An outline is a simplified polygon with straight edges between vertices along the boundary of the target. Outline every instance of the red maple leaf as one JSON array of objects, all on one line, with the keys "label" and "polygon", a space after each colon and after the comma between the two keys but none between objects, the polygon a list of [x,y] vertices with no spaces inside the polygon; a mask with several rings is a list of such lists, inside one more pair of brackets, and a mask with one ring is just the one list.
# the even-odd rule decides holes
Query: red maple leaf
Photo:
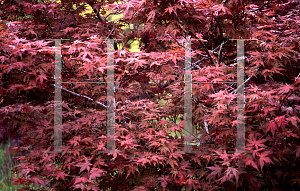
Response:
[{"label": "red maple leaf", "polygon": [[65,180],[65,177],[68,176],[69,176],[69,175],[60,170],[59,172],[55,173],[56,177],[55,178],[57,181],[60,177],[62,180]]},{"label": "red maple leaf", "polygon": [[248,146],[253,147],[255,147],[255,149],[259,149],[257,148],[259,147],[265,148],[267,146],[262,143],[264,143],[268,140],[267,139],[263,139],[257,140],[256,139],[254,136],[252,140],[251,139],[247,139],[248,143],[249,142]]},{"label": "red maple leaf", "polygon": [[33,181],[35,187],[38,188],[40,184],[43,186],[45,186],[45,182],[44,179],[43,179],[39,177],[33,177],[32,176],[31,181]]},{"label": "red maple leaf", "polygon": [[84,183],[84,184],[90,181],[85,177],[79,177],[75,179],[74,185],[75,185],[79,183]]},{"label": "red maple leaf", "polygon": [[285,94],[289,92],[289,91],[294,89],[295,88],[291,85],[286,84],[282,86],[277,90],[279,90],[278,93],[281,94]]},{"label": "red maple leaf", "polygon": [[89,180],[94,179],[95,181],[96,177],[100,177],[104,175],[103,174],[106,172],[98,168],[92,168],[90,172]]},{"label": "red maple leaf", "polygon": [[262,170],[262,169],[265,163],[273,163],[271,159],[268,157],[267,156],[269,155],[270,151],[265,151],[259,154],[260,159],[259,157],[259,164],[261,168],[261,172]]},{"label": "red maple leaf", "polygon": [[222,168],[219,166],[215,164],[215,166],[207,167],[205,168],[207,168],[213,171],[214,172],[212,172],[207,176],[210,177],[215,177],[217,174],[219,178],[220,177],[222,172]]},{"label": "red maple leaf", "polygon": [[257,164],[253,161],[251,160],[247,160],[245,164],[246,166],[250,165],[251,166],[259,171]]},{"label": "red maple leaf", "polygon": [[85,170],[87,170],[89,172],[91,164],[92,165],[84,155],[85,162],[83,163],[78,163],[75,165],[73,166],[81,167],[80,172],[78,173],[80,173]]},{"label": "red maple leaf", "polygon": [[270,130],[271,131],[273,138],[275,135],[275,131],[279,131],[278,130],[276,123],[275,124],[274,120],[270,121],[269,121],[267,125],[267,129],[266,132],[267,134]]}]

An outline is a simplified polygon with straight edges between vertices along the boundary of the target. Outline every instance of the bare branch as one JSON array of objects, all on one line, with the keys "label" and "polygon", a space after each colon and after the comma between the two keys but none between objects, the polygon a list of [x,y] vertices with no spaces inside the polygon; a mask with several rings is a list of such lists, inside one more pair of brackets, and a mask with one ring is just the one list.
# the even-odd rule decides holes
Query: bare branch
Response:
[{"label": "bare branch", "polygon": [[191,34],[196,40],[197,38],[197,40],[201,45],[204,49],[204,50],[206,53],[206,54],[213,65],[216,65],[208,50],[205,46],[203,42],[200,40],[198,38],[195,34],[190,31],[189,34]]},{"label": "bare branch", "polygon": [[92,3],[88,2],[88,3],[92,8],[93,10],[100,22],[104,22],[105,20],[100,14],[98,10],[95,8],[94,8]]},{"label": "bare branch", "polygon": [[[97,104],[98,105],[99,105],[104,108],[107,109],[108,107],[104,104],[100,102],[96,101],[89,97],[82,95],[76,93],[66,89],[62,87],[61,86],[61,90],[63,90],[67,92],[71,93],[71,94],[76,96],[85,98]],[[55,84],[51,84],[51,85],[55,87]]]},{"label": "bare branch", "polygon": [[201,145],[204,141],[198,138],[196,135],[185,129],[182,130],[184,130],[194,137],[198,140]]},{"label": "bare branch", "polygon": [[235,89],[233,93],[236,94],[236,93],[242,86],[243,85],[252,78],[252,74],[248,79],[241,84],[239,86],[236,90]]},{"label": "bare branch", "polygon": [[297,80],[300,76],[300,72],[297,77],[296,76],[295,81],[297,81]]},{"label": "bare branch", "polygon": [[105,17],[106,21],[107,19],[110,15],[119,14],[122,12],[118,10],[112,13],[110,13]]},{"label": "bare branch", "polygon": [[[212,32],[212,33],[209,37],[205,45],[206,49],[208,45],[208,44],[210,41],[217,27],[217,26],[216,24]],[[212,20],[212,22],[213,22],[213,21]]]},{"label": "bare branch", "polygon": [[[43,13],[41,13],[41,14],[43,18],[43,21],[44,19],[51,32],[53,35],[53,31],[50,23]],[[35,15],[38,19],[39,17]]]},{"label": "bare branch", "polygon": [[226,42],[222,42],[222,45],[221,43],[218,57],[218,65],[220,65],[222,58],[222,48],[225,43]]}]

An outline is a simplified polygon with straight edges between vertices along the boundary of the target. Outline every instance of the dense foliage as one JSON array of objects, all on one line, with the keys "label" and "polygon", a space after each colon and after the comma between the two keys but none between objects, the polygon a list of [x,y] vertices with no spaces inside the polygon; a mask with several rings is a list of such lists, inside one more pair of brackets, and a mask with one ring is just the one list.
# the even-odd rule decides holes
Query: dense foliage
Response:
[{"label": "dense foliage", "polygon": [[[13,178],[14,184],[23,184],[23,190],[32,190],[29,185],[34,184],[36,190],[194,190],[297,190],[300,185],[300,156],[299,131],[300,96],[299,41],[300,1],[264,1],[147,0],[127,0],[120,2],[114,0],[56,1],[2,0],[0,4],[0,90],[1,94],[0,123],[0,141],[4,142],[8,136],[23,142],[10,150],[24,153],[18,158],[20,163],[14,170],[22,178]],[[228,153],[235,149],[236,133],[236,88],[234,84],[220,83],[193,84],[193,121],[194,149],[197,153],[182,153],[184,144],[183,134],[188,135],[183,129],[184,97],[184,68],[185,56],[184,41],[180,40],[186,38],[199,39],[192,41],[192,76],[194,81],[206,81],[210,82],[225,81],[235,82],[237,78],[236,54],[237,50],[235,38],[252,39],[245,42],[245,104],[246,148],[250,153]],[[115,136],[117,153],[98,152],[106,150],[106,109],[97,103],[106,104],[106,84],[78,83],[62,84],[63,90],[63,140],[63,153],[46,153],[54,149],[54,86],[54,41],[49,39],[69,39],[62,42],[62,81],[93,82],[105,81],[107,77],[107,48],[105,39],[124,39],[115,41],[115,85],[116,115]],[[139,40],[141,52],[130,52],[128,48],[133,40]],[[122,13],[123,17],[116,21],[109,21],[109,16]],[[88,8],[94,12],[83,14]],[[207,122],[209,134],[203,126]],[[93,102],[77,94],[91,98]]]}]

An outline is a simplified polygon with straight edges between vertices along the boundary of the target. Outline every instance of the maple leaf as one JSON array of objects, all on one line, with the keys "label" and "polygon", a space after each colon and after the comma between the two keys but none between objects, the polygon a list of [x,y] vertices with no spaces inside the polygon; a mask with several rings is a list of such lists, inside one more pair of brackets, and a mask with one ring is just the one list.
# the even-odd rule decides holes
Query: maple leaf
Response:
[{"label": "maple leaf", "polygon": [[136,161],[138,162],[136,162],[137,164],[141,163],[142,165],[142,166],[146,167],[145,164],[147,163],[151,164],[151,161],[149,159],[145,158],[142,158]]},{"label": "maple leaf", "polygon": [[182,154],[178,153],[171,153],[169,157],[170,158],[174,158],[178,160],[179,160],[179,157],[183,159],[183,158]]},{"label": "maple leaf", "polygon": [[24,87],[25,89],[25,85],[21,84],[17,84],[10,86],[10,88],[6,91],[11,92],[12,92],[18,89],[20,92]]},{"label": "maple leaf", "polygon": [[168,120],[160,119],[158,125],[158,126],[163,127],[167,124],[168,124]]},{"label": "maple leaf", "polygon": [[276,63],[272,68],[272,72],[283,75],[280,71],[285,70],[283,69],[281,64]]},{"label": "maple leaf", "polygon": [[239,178],[239,174],[240,174],[238,170],[237,169],[232,167],[228,167],[228,168],[225,172],[226,175],[224,176],[226,176],[230,179],[234,178],[232,177],[234,176],[236,180],[236,185],[238,182]]},{"label": "maple leaf", "polygon": [[168,147],[166,146],[161,146],[160,148],[159,146],[160,153],[163,154],[168,154],[170,151]]},{"label": "maple leaf", "polygon": [[85,177],[79,177],[75,179],[74,185],[81,183],[85,183],[84,184],[90,181]]},{"label": "maple leaf", "polygon": [[189,171],[190,166],[189,165],[189,161],[185,161],[183,160],[180,164],[180,170]]},{"label": "maple leaf", "polygon": [[77,188],[81,190],[86,190],[86,188],[87,188],[85,184],[82,183],[78,184],[74,184],[76,185],[72,187]]},{"label": "maple leaf", "polygon": [[162,145],[162,143],[158,142],[155,140],[150,142],[152,143],[148,146],[151,147],[158,147]]},{"label": "maple leaf", "polygon": [[222,168],[219,166],[215,164],[215,166],[207,167],[205,168],[207,168],[213,171],[214,172],[212,172],[207,176],[210,177],[215,177],[217,174],[219,178],[220,177],[222,172]]},{"label": "maple leaf", "polygon": [[226,7],[222,4],[217,4],[219,5],[214,5],[212,8],[214,12],[214,13],[215,16],[227,14],[233,15],[232,14],[227,7]]},{"label": "maple leaf", "polygon": [[136,141],[129,136],[126,136],[125,140],[126,138],[126,140],[120,142],[121,144],[121,146],[126,145],[131,145]]},{"label": "maple leaf", "polygon": [[291,180],[293,181],[292,185],[293,185],[297,183],[298,183],[299,187],[300,185],[300,178],[296,178]]},{"label": "maple leaf", "polygon": [[293,116],[289,118],[288,117],[289,121],[293,124],[291,125],[297,126],[297,121],[300,121],[298,117],[294,116]]},{"label": "maple leaf", "polygon": [[169,12],[170,16],[173,11],[176,15],[177,16],[176,8],[177,9],[182,9],[181,6],[177,5],[174,6],[170,6],[165,9],[164,13]]},{"label": "maple leaf", "polygon": [[155,155],[151,156],[151,157],[150,161],[151,160],[153,164],[163,163],[165,161],[165,157],[164,157],[160,155]]},{"label": "maple leaf", "polygon": [[259,59],[261,59],[261,53],[257,51],[255,52],[249,52],[248,54],[252,55],[252,57]]},{"label": "maple leaf", "polygon": [[55,173],[56,177],[54,178],[57,180],[62,179],[64,181],[66,176],[70,176],[62,171],[57,172],[59,173]]},{"label": "maple leaf", "polygon": [[45,186],[46,185],[44,179],[43,179],[39,177],[33,177],[32,176],[31,181],[33,181],[35,187],[38,188],[40,184],[43,186]]},{"label": "maple leaf", "polygon": [[270,53],[272,54],[268,54],[267,59],[269,63],[271,59],[274,60],[276,55],[276,53]]},{"label": "maple leaf", "polygon": [[92,165],[84,155],[84,158],[85,162],[83,163],[78,163],[73,166],[81,167],[80,172],[78,173],[80,173],[86,169],[89,173],[90,167]]},{"label": "maple leaf", "polygon": [[100,191],[99,187],[97,185],[89,184],[86,188],[87,190]]},{"label": "maple leaf", "polygon": [[[112,1],[90,2],[92,14],[85,17],[81,14],[87,7],[87,3],[72,1],[42,3],[33,1],[13,3],[9,1],[1,1],[2,8],[0,24],[0,142],[5,141],[9,133],[14,137],[19,137],[18,132],[22,134],[23,144],[34,145],[33,153],[26,152],[26,156],[20,159],[25,160],[15,171],[31,177],[14,179],[15,183],[32,183],[36,186],[43,183],[40,176],[55,177],[46,181],[52,190],[64,180],[74,184],[69,190],[154,190],[157,185],[166,191],[176,186],[183,187],[187,190],[206,190],[231,189],[242,190],[244,186],[249,184],[255,191],[262,188],[255,185],[259,178],[259,183],[266,182],[269,189],[291,187],[296,187],[300,183],[297,179],[284,183],[281,179],[292,174],[293,169],[288,169],[276,178],[268,175],[275,174],[278,168],[269,168],[267,173],[259,172],[263,176],[255,177],[257,173],[250,173],[239,179],[245,169],[259,170],[272,162],[294,164],[290,157],[291,152],[297,160],[300,156],[300,149],[288,141],[298,139],[299,81],[295,68],[299,56],[298,39],[298,12],[294,9],[300,5],[298,1],[281,2],[275,3],[270,1],[267,6],[254,6],[253,2],[246,2],[244,7],[237,1],[211,1],[179,0],[177,4],[167,1],[123,1],[119,4]],[[193,64],[193,71],[197,71],[194,80],[236,81],[236,43],[219,44],[226,38],[258,39],[254,41],[247,41],[248,50],[252,51],[246,57],[248,65],[244,68],[245,74],[254,76],[244,85],[251,84],[247,108],[251,108],[253,116],[247,118],[247,149],[253,151],[245,161],[245,165],[238,163],[246,155],[234,156],[221,152],[229,141],[234,141],[234,127],[224,130],[231,124],[236,125],[234,103],[229,101],[236,98],[228,91],[235,91],[232,84],[203,84],[194,86],[193,103],[193,124],[200,126],[200,134],[209,129],[202,124],[204,119],[211,125],[209,133],[215,144],[201,144],[201,153],[194,155],[172,152],[183,148],[183,140],[172,138],[166,130],[173,130],[179,138],[184,122],[178,125],[160,121],[161,116],[175,119],[184,109],[184,79],[185,50],[175,40],[181,43],[192,34],[199,39],[191,43],[193,63],[199,62],[199,68]],[[65,146],[70,153],[62,152],[59,162],[65,165],[57,169],[53,163],[56,159],[57,154],[45,154],[45,149],[50,152],[53,139],[51,131],[53,127],[53,100],[49,102],[49,82],[47,78],[54,73],[54,64],[53,55],[58,47],[53,45],[54,41],[35,40],[52,37],[59,38],[73,37],[62,43],[61,52],[66,70],[61,77],[77,79],[83,82],[101,79],[106,79],[107,44],[105,40],[123,38],[124,45],[115,56],[116,87],[118,91],[116,95],[116,150],[121,149],[123,154],[99,152],[105,150],[106,126],[105,109],[100,111],[77,99],[79,94],[68,94],[75,90],[106,103],[106,84],[83,86],[68,84],[69,92],[63,96],[68,103],[74,102],[70,108],[63,107],[63,135],[74,135]],[[148,100],[131,105],[134,96],[142,92],[142,88],[146,88],[145,92],[151,94]],[[126,48],[134,38],[138,41],[142,51],[133,54]],[[207,51],[216,60],[222,59],[222,67],[208,64]],[[149,184],[141,185],[145,176],[161,181],[150,188]],[[146,102],[157,102],[164,98],[170,93],[163,107],[151,106]],[[263,138],[266,132],[273,135],[269,145]],[[227,166],[219,165],[219,169],[207,169],[207,165],[215,165],[219,163]],[[124,180],[114,173],[117,170],[127,176]],[[114,17],[123,12],[121,20],[111,22]],[[136,81],[145,82],[144,86],[140,83],[141,89],[132,84]],[[245,20],[246,15],[248,28],[255,31],[247,30],[241,21]],[[266,150],[275,152],[273,156],[264,155]],[[123,25],[133,25],[135,29],[125,29]],[[43,18],[26,16],[43,14]],[[286,128],[290,121],[289,128],[279,132],[279,127]],[[165,34],[175,39],[163,39]],[[37,86],[46,88],[35,92]],[[229,180],[235,184],[222,184]],[[73,174],[67,177],[66,169]],[[84,155],[89,160],[80,160]],[[96,137],[100,139],[99,144],[95,142]],[[20,147],[14,151],[28,149]],[[265,121],[268,114],[271,121]],[[190,165],[197,163],[197,169]],[[24,184],[23,190],[30,189]],[[31,106],[25,107],[23,101]],[[52,76],[50,85],[55,81]],[[156,168],[144,168],[150,165]],[[245,8],[245,15],[240,13]],[[161,86],[154,86],[157,81]],[[93,148],[92,153],[86,152]],[[209,97],[212,93],[216,97]],[[174,176],[169,178],[168,173]]]},{"label": "maple leaf", "polygon": [[262,173],[262,169],[265,163],[273,163],[271,159],[268,157],[266,156],[269,155],[270,151],[265,151],[259,154],[260,159],[259,157],[259,164],[261,168],[261,171]]},{"label": "maple leaf", "polygon": [[138,172],[139,174],[139,171],[137,167],[138,166],[124,165],[124,167],[128,167],[126,178],[127,179],[130,174],[133,174],[133,176],[135,172]]},{"label": "maple leaf", "polygon": [[270,131],[271,131],[273,138],[275,135],[275,131],[279,131],[278,130],[276,123],[275,124],[274,120],[270,121],[269,121],[267,125],[266,134]]},{"label": "maple leaf", "polygon": [[220,157],[222,159],[226,161],[227,159],[228,161],[228,156],[225,150],[224,149],[223,155],[221,152],[215,151]]},{"label": "maple leaf", "polygon": [[186,190],[192,190],[192,188],[196,190],[197,191],[198,191],[198,188],[200,188],[199,182],[197,180],[193,179],[187,179],[185,182],[186,185],[187,183],[187,187]]},{"label": "maple leaf", "polygon": [[24,169],[20,172],[19,176],[20,174],[20,176],[24,174],[26,176],[31,172],[35,172],[34,169],[28,168]]},{"label": "maple leaf", "polygon": [[259,171],[257,164],[253,161],[249,159],[250,160],[247,160],[245,164],[246,166],[250,165],[251,166]]},{"label": "maple leaf", "polygon": [[161,181],[161,185],[163,188],[164,189],[165,189],[167,185],[170,178],[169,177],[169,176],[162,175],[162,176],[157,179]]},{"label": "maple leaf", "polygon": [[153,22],[153,20],[154,20],[156,12],[156,10],[152,10],[149,14],[147,19],[146,22],[148,22],[151,18]]},{"label": "maple leaf", "polygon": [[248,146],[252,147],[256,147],[254,148],[258,149],[258,147],[264,148],[267,146],[262,143],[264,143],[268,140],[267,139],[263,139],[257,140],[256,139],[254,136],[252,140],[250,139],[245,139],[249,142]]},{"label": "maple leaf", "polygon": [[81,75],[84,75],[90,72],[90,73],[94,73],[94,69],[96,68],[95,65],[91,64],[84,64],[83,66],[78,69],[83,71],[82,72]]},{"label": "maple leaf", "polygon": [[287,123],[288,123],[285,117],[285,115],[281,116],[279,116],[275,118],[275,121],[277,125],[277,127],[283,127],[281,128],[285,129]]},{"label": "maple leaf", "polygon": [[284,85],[280,88],[277,90],[279,90],[278,93],[281,94],[285,94],[289,92],[289,91],[294,89],[295,88],[291,85],[286,84]]},{"label": "maple leaf", "polygon": [[277,109],[276,107],[265,107],[264,110],[264,116],[265,116],[271,111],[273,111]]},{"label": "maple leaf", "polygon": [[98,168],[92,168],[90,172],[89,179],[90,180],[94,179],[95,181],[96,179],[96,177],[100,177],[104,175],[103,174],[106,172]]}]

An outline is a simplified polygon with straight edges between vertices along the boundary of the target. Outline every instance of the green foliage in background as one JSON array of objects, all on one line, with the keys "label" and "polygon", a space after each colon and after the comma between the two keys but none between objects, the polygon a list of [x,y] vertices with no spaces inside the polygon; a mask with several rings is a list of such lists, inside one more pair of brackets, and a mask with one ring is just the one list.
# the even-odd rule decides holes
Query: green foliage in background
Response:
[{"label": "green foliage in background", "polygon": [[9,179],[12,178],[17,178],[18,176],[10,170],[14,167],[13,160],[12,156],[13,157],[9,151],[9,147],[11,146],[11,142],[9,141],[10,142],[6,145],[4,145],[0,144],[0,164],[1,168],[0,173],[0,190],[3,191],[14,191],[22,187],[18,185],[13,185]]}]

